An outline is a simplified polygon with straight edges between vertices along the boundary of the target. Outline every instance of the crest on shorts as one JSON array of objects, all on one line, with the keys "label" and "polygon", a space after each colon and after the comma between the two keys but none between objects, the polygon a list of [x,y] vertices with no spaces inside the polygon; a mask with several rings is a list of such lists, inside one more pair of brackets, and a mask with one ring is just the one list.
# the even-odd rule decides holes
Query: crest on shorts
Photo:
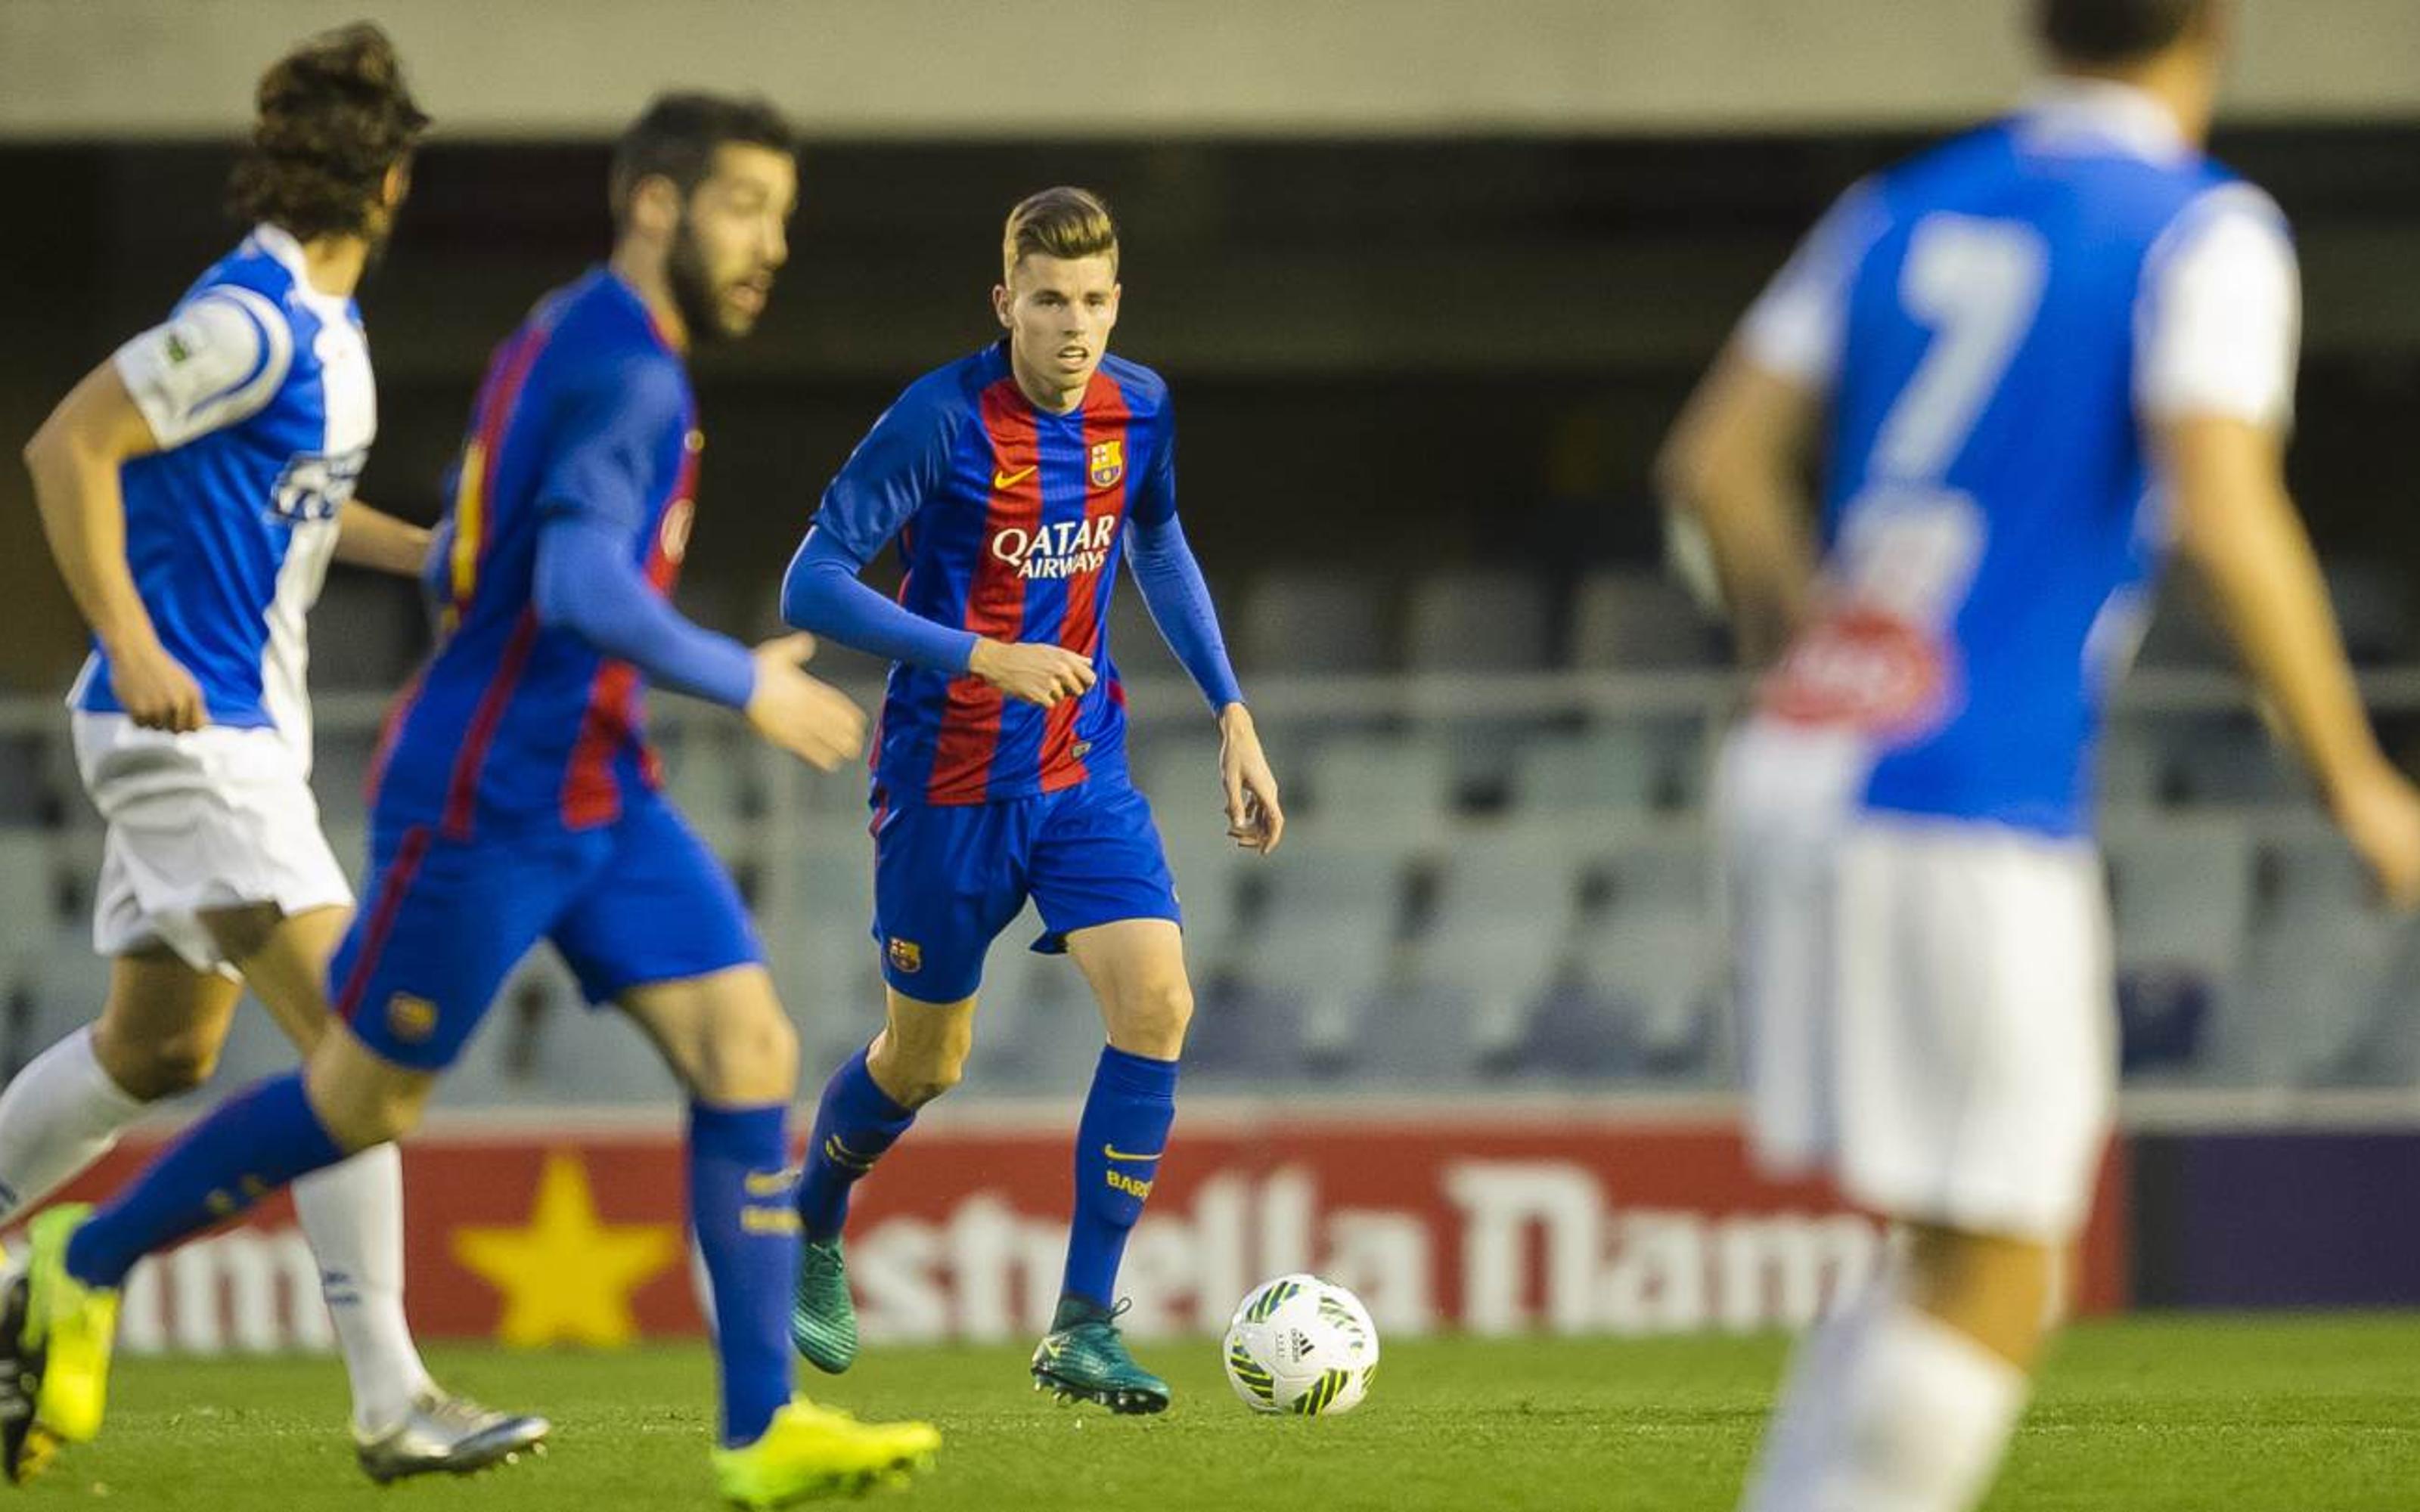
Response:
[{"label": "crest on shorts", "polygon": [[889,940],[887,951],[889,963],[893,969],[904,974],[913,974],[921,970],[923,960],[922,949],[918,943],[901,938],[893,937]]},{"label": "crest on shorts", "polygon": [[1090,481],[1093,487],[1105,489],[1115,486],[1124,475],[1125,467],[1122,438],[1094,442],[1090,451]]},{"label": "crest on shorts", "polygon": [[429,999],[398,991],[389,1000],[386,1011],[389,1030],[396,1041],[409,1043],[424,1042],[436,1029],[439,1015],[437,1006]]}]

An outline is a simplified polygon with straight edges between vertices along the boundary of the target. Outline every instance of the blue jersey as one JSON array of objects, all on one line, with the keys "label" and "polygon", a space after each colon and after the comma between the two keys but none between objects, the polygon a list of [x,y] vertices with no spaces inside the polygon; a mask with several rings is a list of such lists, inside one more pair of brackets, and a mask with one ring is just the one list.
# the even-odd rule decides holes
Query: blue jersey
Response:
[{"label": "blue jersey", "polygon": [[[366,342],[354,303],[311,287],[299,243],[282,229],[263,225],[200,277],[165,323],[121,347],[114,364],[160,448],[121,467],[127,556],[138,593],[165,649],[199,683],[213,724],[279,730],[308,748],[304,617],[321,585],[342,506],[349,499],[374,437],[376,402]],[[89,713],[118,713],[105,655],[97,646],[71,697],[72,706]]]},{"label": "blue jersey", "polygon": [[2193,339],[2160,332],[2190,316],[2162,304],[2176,281],[2166,264],[2227,217],[2263,219],[2282,243],[2273,207],[2180,142],[2146,141],[2121,100],[2021,115],[1964,136],[1861,186],[1841,203],[1747,326],[1747,350],[1831,387],[1822,525],[1826,556],[1822,613],[1786,658],[1766,694],[1770,717],[1861,731],[1869,740],[1862,803],[1869,810],[1980,821],[2064,837],[2087,827],[2087,768],[2107,689],[2135,645],[2167,536],[2147,455],[2143,414],[2165,407],[2157,356]]},{"label": "blue jersey", "polygon": [[898,602],[915,615],[994,640],[1054,643],[1093,659],[1099,678],[1086,693],[1046,709],[1011,701],[980,678],[899,663],[892,671],[876,753],[876,787],[892,803],[970,804],[1035,796],[1124,770],[1125,699],[1105,633],[1128,517],[1148,525],[1174,517],[1173,422],[1165,383],[1145,366],[1106,356],[1077,409],[1062,415],[1037,409],[1013,378],[1004,341],[922,378],[883,415],[826,491],[814,526],[864,562],[895,535],[906,572]]},{"label": "blue jersey", "polygon": [[620,818],[628,801],[659,784],[655,758],[645,740],[642,676],[631,663],[606,656],[570,628],[542,625],[534,595],[540,527],[550,518],[571,514],[604,521],[624,534],[632,558],[656,594],[669,597],[687,547],[702,439],[684,362],[633,289],[599,269],[543,300],[524,325],[495,353],[479,395],[430,570],[442,598],[440,645],[392,714],[373,806],[380,825],[432,825],[453,841],[498,828],[591,829]]}]

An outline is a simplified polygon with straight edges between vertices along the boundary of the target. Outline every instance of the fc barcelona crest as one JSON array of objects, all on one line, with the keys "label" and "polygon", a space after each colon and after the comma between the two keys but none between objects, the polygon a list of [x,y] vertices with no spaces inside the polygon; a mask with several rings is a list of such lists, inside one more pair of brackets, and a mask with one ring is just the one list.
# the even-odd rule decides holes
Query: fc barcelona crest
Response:
[{"label": "fc barcelona crest", "polygon": [[1113,486],[1122,479],[1125,469],[1122,439],[1113,439],[1094,443],[1090,450],[1090,483],[1094,489],[1105,489]]},{"label": "fc barcelona crest", "polygon": [[920,971],[923,964],[923,954],[919,943],[892,936],[888,942],[888,959],[892,968],[900,973],[912,975]]}]

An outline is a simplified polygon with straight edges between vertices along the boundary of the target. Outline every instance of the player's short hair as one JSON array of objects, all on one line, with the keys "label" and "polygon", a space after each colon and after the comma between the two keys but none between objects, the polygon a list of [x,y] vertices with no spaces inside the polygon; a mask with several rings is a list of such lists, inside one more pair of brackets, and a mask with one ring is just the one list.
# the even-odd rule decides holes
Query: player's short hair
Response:
[{"label": "player's short hair", "polygon": [[795,157],[799,149],[796,131],[777,108],[760,98],[743,98],[686,91],[659,94],[619,137],[613,155],[609,193],[615,224],[624,224],[635,187],[647,177],[663,177],[675,184],[684,200],[712,171],[717,147],[733,144],[761,147]]},{"label": "player's short hair", "polygon": [[365,232],[389,170],[407,158],[431,120],[411,97],[394,43],[378,25],[364,21],[304,39],[264,71],[256,90],[257,116],[251,143],[231,174],[229,204],[240,217],[278,224],[301,239]]},{"label": "player's short hair", "polygon": [[2124,64],[2150,56],[2177,43],[2202,22],[2212,0],[2038,0],[2037,31],[2053,55],[2063,61],[2091,65]]},{"label": "player's short hair", "polygon": [[1012,271],[1026,255],[1040,255],[1067,259],[1108,255],[1114,271],[1119,256],[1118,232],[1112,213],[1103,198],[1086,189],[1059,185],[1027,196],[1010,211],[1005,224],[1002,245],[1003,271]]}]

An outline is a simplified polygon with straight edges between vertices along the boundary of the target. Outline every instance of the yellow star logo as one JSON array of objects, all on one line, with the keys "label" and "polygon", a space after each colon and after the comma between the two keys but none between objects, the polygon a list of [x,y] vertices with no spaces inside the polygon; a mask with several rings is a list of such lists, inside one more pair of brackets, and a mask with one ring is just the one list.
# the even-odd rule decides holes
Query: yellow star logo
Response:
[{"label": "yellow star logo", "polygon": [[556,1151],[547,1158],[528,1224],[521,1227],[460,1227],[451,1240],[455,1257],[495,1287],[505,1298],[496,1337],[508,1347],[534,1348],[560,1341],[600,1347],[627,1346],[638,1334],[630,1297],[675,1259],[680,1247],[676,1226],[666,1224],[610,1225],[600,1221],[583,1165],[574,1153]]}]

